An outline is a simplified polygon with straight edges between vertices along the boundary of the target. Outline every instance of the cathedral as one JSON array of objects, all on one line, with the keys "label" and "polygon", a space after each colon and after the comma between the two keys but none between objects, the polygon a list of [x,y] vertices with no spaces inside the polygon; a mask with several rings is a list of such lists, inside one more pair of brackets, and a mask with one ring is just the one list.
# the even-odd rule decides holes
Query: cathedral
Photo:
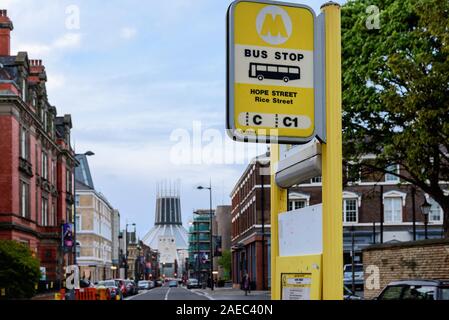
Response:
[{"label": "cathedral", "polygon": [[154,227],[145,235],[142,241],[151,248],[159,251],[160,257],[159,265],[161,274],[169,278],[181,278],[185,270],[186,260],[188,257],[188,231],[183,227],[182,222],[179,182],[173,185],[169,182],[158,184],[157,191],[155,217]]}]

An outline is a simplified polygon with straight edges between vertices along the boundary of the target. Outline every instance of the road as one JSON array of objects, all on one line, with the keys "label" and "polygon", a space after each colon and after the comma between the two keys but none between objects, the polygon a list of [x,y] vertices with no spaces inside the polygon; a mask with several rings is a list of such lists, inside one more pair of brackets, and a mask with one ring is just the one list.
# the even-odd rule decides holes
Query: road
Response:
[{"label": "road", "polygon": [[208,290],[195,289],[189,290],[184,287],[175,287],[171,288],[164,286],[141,292],[137,295],[126,298],[126,300],[270,300],[269,292],[253,292],[247,296],[245,296],[243,290],[224,289],[212,291]]},{"label": "road", "polygon": [[184,287],[173,287],[171,288],[163,286],[165,287],[160,287],[152,289],[148,291],[142,292],[137,295],[126,298],[126,300],[210,300],[206,296],[200,293],[196,293],[189,290]]}]

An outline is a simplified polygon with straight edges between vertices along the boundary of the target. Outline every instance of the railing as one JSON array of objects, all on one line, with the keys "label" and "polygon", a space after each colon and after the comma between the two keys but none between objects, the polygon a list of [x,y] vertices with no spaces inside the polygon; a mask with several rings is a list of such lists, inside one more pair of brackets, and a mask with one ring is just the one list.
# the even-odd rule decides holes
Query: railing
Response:
[{"label": "railing", "polygon": [[[91,301],[100,300],[110,300],[111,298],[109,290],[106,288],[83,288],[79,289],[75,289],[74,294],[74,298],[72,294],[72,299],[77,300],[82,300],[86,301],[87,300]],[[61,289],[60,292],[55,294],[55,300],[71,300],[70,295],[65,289]]]}]

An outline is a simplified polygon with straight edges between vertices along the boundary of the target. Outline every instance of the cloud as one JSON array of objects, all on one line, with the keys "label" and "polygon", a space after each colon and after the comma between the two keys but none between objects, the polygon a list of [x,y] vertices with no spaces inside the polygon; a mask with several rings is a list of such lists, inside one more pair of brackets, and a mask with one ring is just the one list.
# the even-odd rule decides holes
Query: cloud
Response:
[{"label": "cloud", "polygon": [[30,43],[24,42],[16,44],[13,43],[13,52],[26,51],[31,56],[37,56],[41,57],[56,53],[60,50],[72,49],[80,47],[81,43],[81,34],[77,33],[66,33],[49,44],[41,43]]},{"label": "cloud", "polygon": [[120,34],[119,32],[121,38],[124,39],[128,40],[134,38],[137,34],[137,29],[136,29],[132,27],[125,27],[120,30]]},{"label": "cloud", "polygon": [[46,86],[47,86],[47,90],[52,91],[58,89],[64,88],[66,83],[66,78],[63,74],[59,74],[51,73],[51,76],[48,77],[48,80]]},{"label": "cloud", "polygon": [[63,49],[70,48],[76,48],[80,46],[81,42],[81,34],[77,33],[66,33],[61,37],[57,39],[53,42],[52,47],[57,48]]}]

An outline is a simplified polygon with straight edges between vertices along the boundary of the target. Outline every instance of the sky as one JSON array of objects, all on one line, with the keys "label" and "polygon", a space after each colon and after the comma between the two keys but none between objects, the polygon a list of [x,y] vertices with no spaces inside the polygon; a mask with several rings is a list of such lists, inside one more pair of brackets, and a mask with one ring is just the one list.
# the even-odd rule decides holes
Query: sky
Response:
[{"label": "sky", "polygon": [[[138,235],[142,238],[153,225],[157,182],[180,179],[183,222],[186,228],[194,210],[209,207],[209,196],[206,190],[196,190],[197,186],[212,183],[213,195],[213,206],[230,204],[230,193],[252,157],[265,151],[265,145],[234,143],[225,135],[226,80],[226,12],[231,0],[169,0],[163,1],[145,0],[70,0],[1,0],[1,9],[7,9],[14,26],[12,37],[12,54],[27,50],[30,59],[42,59],[48,76],[47,89],[50,103],[56,107],[59,115],[71,114],[73,123],[72,145],[77,153],[92,151],[96,154],[88,158],[96,189],[105,195],[111,204],[120,211],[122,228],[125,223],[136,223]],[[310,5],[317,14],[323,1],[304,1],[299,2]]]}]

